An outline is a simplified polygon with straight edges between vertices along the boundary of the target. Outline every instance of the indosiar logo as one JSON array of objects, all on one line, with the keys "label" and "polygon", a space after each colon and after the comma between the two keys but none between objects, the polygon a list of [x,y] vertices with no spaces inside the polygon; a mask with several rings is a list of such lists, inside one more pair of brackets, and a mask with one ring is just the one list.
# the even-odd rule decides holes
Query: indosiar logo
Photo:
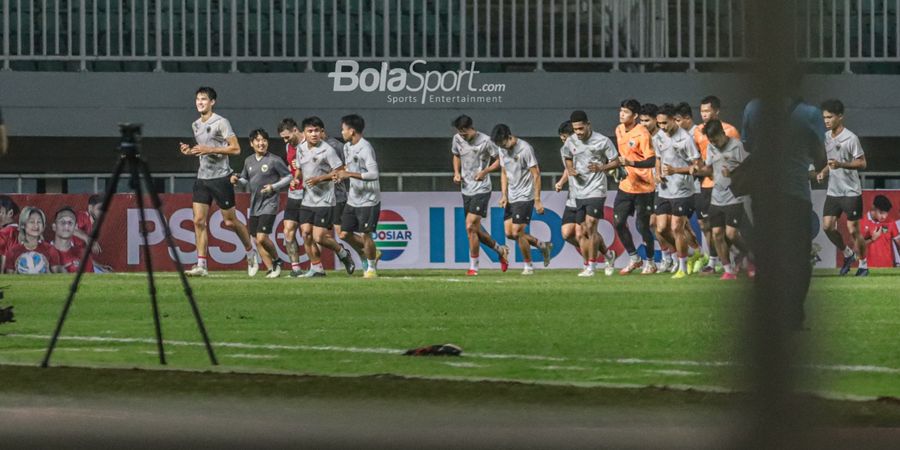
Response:
[{"label": "indosiar logo", "polygon": [[406,221],[403,216],[396,212],[391,210],[381,210],[379,218],[379,222],[373,236],[376,246],[382,253],[382,260],[387,261],[393,260],[401,256],[413,237],[413,232],[409,230]]}]

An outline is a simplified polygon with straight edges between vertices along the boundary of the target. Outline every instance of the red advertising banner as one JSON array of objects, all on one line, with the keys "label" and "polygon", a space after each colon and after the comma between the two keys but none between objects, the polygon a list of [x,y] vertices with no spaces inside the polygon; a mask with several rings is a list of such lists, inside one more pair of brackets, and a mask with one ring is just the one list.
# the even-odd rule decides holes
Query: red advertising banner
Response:
[{"label": "red advertising banner", "polygon": [[[135,194],[116,194],[107,213],[98,240],[101,251],[91,257],[97,266],[109,266],[114,271],[145,271],[143,241],[140,232],[140,215]],[[163,219],[151,208],[149,198],[145,196],[144,203],[149,243],[154,270],[169,271],[175,270],[175,260],[167,245],[161,220],[167,221],[183,264],[188,267],[197,261],[191,194],[162,194],[161,198]],[[213,205],[208,214],[208,262],[210,270],[238,270],[246,268],[246,251],[237,235],[224,227],[221,211]],[[47,242],[52,241],[54,236],[52,224],[57,211],[65,207],[72,207],[80,217],[87,212],[89,194],[34,194],[30,195],[10,195],[20,208],[31,206],[39,208],[45,213],[47,220],[43,236]],[[276,225],[270,237],[275,244],[282,261],[289,261],[283,245],[283,212],[276,217]],[[239,192],[236,196],[237,219],[246,225],[249,205],[249,194]],[[334,267],[334,255],[329,251],[322,251],[323,264],[327,267]],[[301,244],[301,264],[304,269],[308,268],[308,261]],[[281,211],[286,203],[286,194],[281,194]]]}]

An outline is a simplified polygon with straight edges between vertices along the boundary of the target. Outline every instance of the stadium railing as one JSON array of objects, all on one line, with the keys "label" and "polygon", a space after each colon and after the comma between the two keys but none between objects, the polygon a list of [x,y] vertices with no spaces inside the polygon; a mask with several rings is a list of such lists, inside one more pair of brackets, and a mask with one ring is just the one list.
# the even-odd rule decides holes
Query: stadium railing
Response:
[{"label": "stadium railing", "polygon": [[[715,64],[742,62],[755,51],[747,33],[746,10],[751,0],[303,0],[258,1],[140,0],[125,2],[105,0],[2,0],[2,65],[5,70],[117,70],[203,72],[212,70],[289,72],[323,70],[339,58],[361,61],[411,61],[417,59],[453,65],[471,61],[481,62],[483,71],[542,69],[571,70],[604,63],[606,70],[644,70],[658,64],[673,70],[715,69]],[[890,63],[900,62],[900,2],[883,0],[786,0],[778,14],[793,14],[799,37],[794,45],[797,56],[809,62],[839,65],[848,73],[852,63],[872,63],[878,67],[854,67],[861,71],[896,70]]]}]

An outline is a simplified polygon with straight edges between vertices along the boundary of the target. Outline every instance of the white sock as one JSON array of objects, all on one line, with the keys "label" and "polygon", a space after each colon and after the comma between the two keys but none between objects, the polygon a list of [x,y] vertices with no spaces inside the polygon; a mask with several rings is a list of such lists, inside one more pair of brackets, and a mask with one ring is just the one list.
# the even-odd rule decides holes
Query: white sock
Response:
[{"label": "white sock", "polygon": [[587,270],[592,268],[594,263],[592,261],[590,262],[583,262],[583,269]]},{"label": "white sock", "polygon": [[477,271],[479,267],[478,259],[479,258],[470,256],[470,270],[474,270]]},{"label": "white sock", "polygon": [[720,259],[718,256],[714,256],[709,258],[709,264],[707,264],[711,267],[715,267],[719,263]]},{"label": "white sock", "polygon": [[724,268],[726,273],[733,274],[733,268],[731,264],[724,264]]},{"label": "white sock", "polygon": [[629,255],[631,261],[636,263],[641,261],[641,259],[639,255],[635,253],[636,254]]},{"label": "white sock", "polygon": [[844,248],[842,252],[844,257],[847,258],[851,257],[854,253],[852,249],[848,246]]},{"label": "white sock", "polygon": [[311,270],[313,270],[317,272],[324,272],[324,268],[321,263],[313,264],[311,264]]},{"label": "white sock", "polygon": [[500,244],[496,241],[495,240],[493,247],[494,250],[499,253],[501,252],[501,248]]},{"label": "white sock", "polygon": [[868,269],[867,260],[867,258],[863,258],[859,260],[859,269]]},{"label": "white sock", "polygon": [[593,271],[596,267],[596,261],[592,260],[590,261],[589,261],[586,267],[587,268]]},{"label": "white sock", "polygon": [[341,249],[338,253],[338,257],[344,259],[342,258],[346,258],[348,256],[348,252],[345,248],[341,248]]},{"label": "white sock", "polygon": [[373,259],[367,259],[368,269],[369,270],[375,270],[376,261]]},{"label": "white sock", "polygon": [[687,257],[679,257],[678,260],[679,266],[679,270],[685,272],[687,272]]},{"label": "white sock", "polygon": [[528,269],[533,269],[533,263],[529,261],[524,263],[524,267]]},{"label": "white sock", "polygon": [[198,266],[203,268],[207,268],[207,257],[202,256],[198,256],[197,265]]}]

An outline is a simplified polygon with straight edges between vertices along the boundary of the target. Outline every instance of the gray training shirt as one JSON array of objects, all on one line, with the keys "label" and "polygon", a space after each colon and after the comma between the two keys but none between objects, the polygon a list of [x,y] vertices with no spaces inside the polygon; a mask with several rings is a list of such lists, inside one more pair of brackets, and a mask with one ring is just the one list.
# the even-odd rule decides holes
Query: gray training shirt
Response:
[{"label": "gray training shirt", "polygon": [[[235,134],[228,120],[217,114],[213,113],[209,120],[205,123],[198,119],[192,124],[192,128],[197,144],[202,146],[219,147],[228,147],[228,138],[235,136]],[[232,172],[227,155],[215,154],[199,155],[200,164],[198,172],[198,179],[214,179],[229,176]]]},{"label": "gray training shirt", "polygon": [[363,179],[349,178],[349,192],[347,204],[354,207],[371,207],[380,203],[380,195],[379,172],[374,149],[366,139],[362,138],[354,145],[349,142],[344,144],[343,151],[346,163],[346,171],[360,173]]},{"label": "gray training shirt", "polygon": [[[320,142],[318,146],[309,149],[309,141],[304,141],[298,149],[297,159],[304,181],[330,173],[343,165],[337,151],[325,142]],[[336,203],[333,183],[330,179],[310,187],[306,186],[304,195],[301,205],[308,207],[333,207]]]},{"label": "gray training shirt", "polygon": [[[653,136],[653,144],[657,155],[660,160],[660,167],[667,165],[676,168],[683,168],[691,166],[694,160],[699,159],[701,156],[694,140],[686,131],[679,127],[672,136],[662,131]],[[689,174],[674,174],[663,176],[659,174],[665,183],[658,184],[660,198],[680,199],[694,196],[694,177]]]},{"label": "gray training shirt", "polygon": [[[572,182],[572,178],[569,177],[567,185],[567,196],[565,206],[568,208],[577,208],[576,198],[576,194],[577,186]],[[563,166],[563,170],[565,170],[565,155],[566,149],[565,144],[559,149]]]},{"label": "gray training shirt", "polygon": [[[287,166],[281,158],[270,153],[267,153],[260,158],[255,154],[248,156],[245,160],[243,169],[239,178],[239,183],[246,187],[251,196],[250,205],[250,216],[273,215],[277,214],[279,203],[278,190],[288,186],[292,177]],[[272,184],[275,191],[267,194],[260,192],[264,186]]]},{"label": "gray training shirt", "polygon": [[[346,203],[348,200],[348,180],[344,180],[334,184],[335,190],[336,203]],[[324,140],[337,151],[339,157],[341,158],[342,164],[346,165],[346,163],[342,149],[344,145],[342,142],[333,137],[330,136]]]},{"label": "gray training shirt", "polygon": [[605,197],[607,193],[607,177],[605,172],[591,172],[588,167],[592,164],[606,165],[610,160],[618,158],[618,152],[610,139],[594,130],[585,142],[574,134],[569,137],[564,146],[565,152],[563,156],[566,159],[572,159],[577,175],[569,179],[576,189],[576,199],[585,199]]},{"label": "gray training shirt", "polygon": [[[864,152],[857,136],[846,128],[838,136],[833,137],[830,131],[825,133],[825,147],[827,159],[847,163],[864,156]],[[853,197],[862,195],[859,175],[857,170],[840,168],[842,169],[830,169],[828,178],[827,196],[840,197]]]},{"label": "gray training shirt", "polygon": [[534,200],[534,180],[530,172],[530,168],[539,166],[538,165],[532,146],[521,138],[517,138],[515,146],[510,150],[500,148],[498,152],[502,168],[505,170],[507,178],[507,186],[508,192],[507,199],[509,203],[521,202]]},{"label": "gray training shirt", "polygon": [[489,173],[480,181],[474,180],[477,173],[489,167],[493,158],[497,157],[497,148],[486,134],[478,132],[470,143],[464,139],[458,134],[454,134],[451,149],[452,154],[460,158],[461,184],[461,194],[470,196],[492,192],[492,187]]},{"label": "gray training shirt", "polygon": [[743,145],[739,139],[729,138],[723,149],[719,150],[710,142],[707,148],[706,164],[712,166],[712,177],[714,181],[711,200],[711,204],[717,206],[724,206],[742,203],[742,197],[736,197],[732,192],[730,188],[731,182],[731,178],[722,175],[722,169],[725,168],[732,170],[739,166],[748,156],[744,149]]}]

